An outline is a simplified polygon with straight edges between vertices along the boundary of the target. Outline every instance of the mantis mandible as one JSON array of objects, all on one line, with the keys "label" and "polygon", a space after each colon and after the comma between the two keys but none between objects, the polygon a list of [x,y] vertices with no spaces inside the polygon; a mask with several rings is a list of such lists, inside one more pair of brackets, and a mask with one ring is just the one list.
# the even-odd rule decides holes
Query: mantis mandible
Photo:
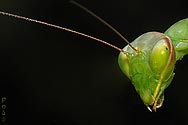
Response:
[{"label": "mantis mandible", "polygon": [[161,107],[163,103],[164,99],[164,92],[166,88],[170,85],[174,76],[174,68],[177,60],[181,60],[184,55],[188,54],[188,18],[181,20],[173,25],[163,33],[155,32],[149,32],[145,33],[137,38],[131,43],[109,24],[105,21],[86,8],[75,1],[70,2],[84,10],[103,23],[112,30],[124,40],[129,44],[122,49],[107,42],[92,36],[67,28],[44,22],[22,16],[17,15],[0,11],[0,14],[12,17],[45,25],[63,30],[77,34],[94,40],[111,47],[119,51],[120,53],[118,59],[119,66],[123,73],[129,78],[143,102],[150,111],[156,111],[156,109]]}]

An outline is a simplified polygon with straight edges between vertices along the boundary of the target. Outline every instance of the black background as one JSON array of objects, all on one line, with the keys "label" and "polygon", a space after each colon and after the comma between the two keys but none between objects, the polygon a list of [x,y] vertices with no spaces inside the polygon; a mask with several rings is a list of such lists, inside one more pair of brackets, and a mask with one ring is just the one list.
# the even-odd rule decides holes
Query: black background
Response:
[{"label": "black background", "polygon": [[[7,106],[6,110],[7,125],[80,125],[98,125],[155,124],[169,124],[173,125],[178,124],[188,124],[188,100],[186,72],[188,72],[188,61],[187,56],[181,61],[177,62],[175,71],[176,75],[172,83],[165,92],[165,99],[163,107],[155,113],[149,112],[140,99],[127,77],[123,75],[119,68],[117,61],[119,52],[107,46],[94,41],[68,32],[13,18],[0,15],[0,96],[8,98],[5,103]],[[188,8],[185,1],[160,1],[144,0],[140,1],[134,0],[102,0],[95,0],[91,1],[85,0],[76,0],[91,10],[111,24],[129,40],[132,41],[137,37],[145,32],[152,31],[164,32],[170,26],[175,22],[184,18],[188,17]],[[82,10],[66,1],[54,0],[0,0],[0,10],[33,18],[62,26],[66,27],[97,37],[123,48],[126,44],[109,29],[97,20]]]}]

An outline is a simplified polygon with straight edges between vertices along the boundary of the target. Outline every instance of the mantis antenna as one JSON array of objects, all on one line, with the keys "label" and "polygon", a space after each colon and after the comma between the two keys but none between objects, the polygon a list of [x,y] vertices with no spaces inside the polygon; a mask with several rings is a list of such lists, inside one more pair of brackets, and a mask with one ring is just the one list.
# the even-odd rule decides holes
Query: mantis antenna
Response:
[{"label": "mantis antenna", "polygon": [[[27,17],[14,14],[5,12],[4,11],[0,11],[0,14],[3,15],[16,18],[18,19],[25,20],[27,21],[36,23],[44,25],[55,28],[63,30],[74,33],[75,34],[76,34],[89,38],[102,43],[111,47],[121,52],[125,53],[125,51],[116,46],[105,41],[95,37],[79,32],[78,31],[63,27],[49,23],[45,22],[30,18]],[[75,5],[79,7],[87,12],[100,21],[106,25],[118,35],[126,42],[127,42],[130,47],[137,52],[136,48],[133,47],[128,40],[123,37],[120,33],[109,24],[101,18],[99,17],[95,14],[80,4],[72,0],[70,2]]]},{"label": "mantis antenna", "polygon": [[127,39],[119,32],[117,30],[104,20],[91,11],[87,9],[87,8],[82,5],[78,3],[73,0],[70,0],[71,3],[77,6],[85,11],[97,19],[104,24],[114,32],[128,44],[133,50],[137,52],[137,49],[133,47]]}]

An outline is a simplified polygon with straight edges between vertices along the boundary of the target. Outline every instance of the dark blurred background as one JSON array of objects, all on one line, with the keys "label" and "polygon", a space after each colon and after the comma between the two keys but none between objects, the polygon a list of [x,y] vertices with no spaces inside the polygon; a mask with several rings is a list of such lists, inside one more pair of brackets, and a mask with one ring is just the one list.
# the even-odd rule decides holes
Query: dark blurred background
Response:
[{"label": "dark blurred background", "polygon": [[[188,124],[188,95],[187,90],[188,86],[186,76],[188,60],[187,56],[176,64],[175,77],[172,83],[165,92],[165,99],[163,107],[158,110],[154,113],[149,112],[140,99],[127,77],[123,75],[119,68],[117,61],[119,52],[107,46],[86,38],[61,30],[13,18],[0,15],[0,96],[6,98],[6,101],[1,101],[1,113],[3,109],[2,105],[6,105],[5,116],[1,114],[0,118],[5,117],[6,121],[2,125],[85,125],[123,125],[150,124],[154,125],[165,124],[169,124],[173,125],[180,124]],[[95,0],[91,1],[85,0],[76,0],[91,10],[111,24],[129,40],[132,41],[140,35],[149,31],[156,31],[163,32],[175,22],[188,17],[188,8],[185,0],[174,1],[128,0],[102,0]],[[71,4],[66,0],[0,0],[0,10],[29,17],[66,27],[97,37],[122,48],[127,45],[108,28],[100,22],[79,8]]]}]

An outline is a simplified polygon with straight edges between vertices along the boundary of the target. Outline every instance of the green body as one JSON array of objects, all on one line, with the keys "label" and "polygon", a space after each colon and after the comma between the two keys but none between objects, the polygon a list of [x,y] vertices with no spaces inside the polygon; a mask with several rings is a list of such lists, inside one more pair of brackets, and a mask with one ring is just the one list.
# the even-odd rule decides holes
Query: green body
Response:
[{"label": "green body", "polygon": [[166,31],[165,31],[164,35],[165,34],[171,39],[173,44],[175,48],[176,54],[176,60],[177,60],[181,59],[184,55],[188,54],[188,18],[181,20],[173,25]]},{"label": "green body", "polygon": [[143,102],[148,108],[150,111],[155,110],[162,106],[164,98],[164,90],[168,87],[172,80],[174,75],[173,71],[175,66],[176,60],[181,58],[188,53],[188,19],[184,19],[176,23],[169,28],[165,33],[153,32],[149,32],[142,35],[133,41],[131,45],[135,47],[138,51],[133,50],[132,48],[127,45],[123,50],[125,51],[119,54],[118,62],[121,69],[126,76],[130,79],[136,90],[140,96]]}]

